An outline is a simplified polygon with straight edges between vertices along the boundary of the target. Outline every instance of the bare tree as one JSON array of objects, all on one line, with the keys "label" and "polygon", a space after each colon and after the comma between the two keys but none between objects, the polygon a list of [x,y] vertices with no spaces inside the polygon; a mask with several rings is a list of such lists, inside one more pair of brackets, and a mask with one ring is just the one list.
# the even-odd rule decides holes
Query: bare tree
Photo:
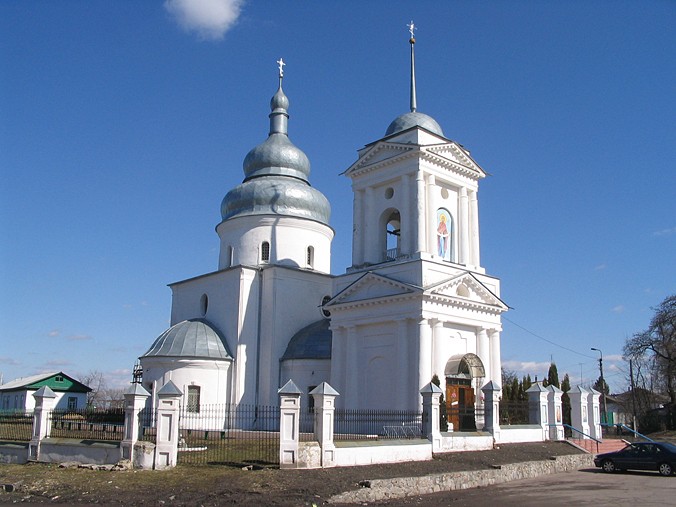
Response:
[{"label": "bare tree", "polygon": [[92,389],[92,390],[87,397],[87,408],[104,408],[106,399],[107,383],[104,374],[98,370],[90,370],[88,373],[79,375],[79,381]]},{"label": "bare tree", "polygon": [[655,313],[647,330],[635,334],[625,342],[624,354],[628,359],[632,359],[637,367],[637,375],[643,375],[643,380],[650,384],[650,388],[664,393],[669,396],[672,406],[676,404],[676,295],[671,295],[661,302],[659,306],[653,309]]}]

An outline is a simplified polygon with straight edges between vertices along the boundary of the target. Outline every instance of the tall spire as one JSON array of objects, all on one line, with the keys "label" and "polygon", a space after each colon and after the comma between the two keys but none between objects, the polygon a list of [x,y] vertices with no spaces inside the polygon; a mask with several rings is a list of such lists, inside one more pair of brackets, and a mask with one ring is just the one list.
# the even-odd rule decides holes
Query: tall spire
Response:
[{"label": "tall spire", "polygon": [[411,20],[410,24],[407,25],[409,29],[410,37],[409,41],[411,48],[411,68],[410,91],[410,108],[411,112],[415,112],[417,107],[416,100],[416,92],[415,69],[415,60],[414,49],[415,39],[414,32],[416,28],[413,21]]}]

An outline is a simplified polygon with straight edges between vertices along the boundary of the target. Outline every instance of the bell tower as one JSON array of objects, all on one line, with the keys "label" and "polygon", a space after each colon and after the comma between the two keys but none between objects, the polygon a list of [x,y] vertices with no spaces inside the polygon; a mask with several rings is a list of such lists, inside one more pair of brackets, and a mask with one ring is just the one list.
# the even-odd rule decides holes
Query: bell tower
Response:
[{"label": "bell tower", "polygon": [[445,137],[440,125],[431,117],[417,111],[415,71],[415,48],[414,26],[412,22],[409,26],[410,35],[410,111],[397,117],[389,126],[383,138],[367,145],[358,152],[358,160],[343,173],[351,179],[354,196],[353,207],[353,237],[352,270],[402,259],[430,259],[444,261],[462,266],[466,270],[483,273],[480,261],[478,206],[478,182],[487,175],[461,145]]}]

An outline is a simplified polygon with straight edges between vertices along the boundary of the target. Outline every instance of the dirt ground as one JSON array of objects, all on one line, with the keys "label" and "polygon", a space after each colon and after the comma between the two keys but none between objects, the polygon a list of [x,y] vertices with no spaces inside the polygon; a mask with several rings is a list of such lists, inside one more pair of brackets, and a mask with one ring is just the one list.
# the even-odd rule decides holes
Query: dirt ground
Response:
[{"label": "dirt ground", "polygon": [[564,442],[539,443],[502,445],[495,450],[444,454],[429,461],[318,470],[283,470],[268,468],[249,470],[231,466],[180,466],[174,469],[162,471],[97,471],[74,468],[61,468],[54,464],[0,465],[0,485],[9,485],[0,490],[0,504],[22,503],[26,504],[121,505],[213,506],[217,505],[300,506],[324,505],[332,495],[359,488],[359,481],[383,478],[417,476],[454,471],[485,469],[495,465],[546,459],[552,456],[580,453],[577,449]]}]

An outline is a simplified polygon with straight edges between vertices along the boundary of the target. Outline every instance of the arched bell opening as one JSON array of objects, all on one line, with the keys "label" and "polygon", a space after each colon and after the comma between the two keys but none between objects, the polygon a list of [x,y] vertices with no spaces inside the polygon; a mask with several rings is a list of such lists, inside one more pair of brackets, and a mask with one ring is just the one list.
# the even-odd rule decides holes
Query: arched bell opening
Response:
[{"label": "arched bell opening", "polygon": [[451,357],[447,362],[444,373],[446,380],[446,394],[445,398],[448,422],[453,425],[454,430],[465,431],[475,431],[477,427],[476,397],[485,375],[485,369],[481,359],[475,354],[469,353]]},{"label": "arched bell opening", "polygon": [[401,251],[401,219],[400,212],[395,209],[388,209],[383,214],[381,220],[381,230],[384,230],[384,249],[384,262],[396,260],[399,256]]}]

